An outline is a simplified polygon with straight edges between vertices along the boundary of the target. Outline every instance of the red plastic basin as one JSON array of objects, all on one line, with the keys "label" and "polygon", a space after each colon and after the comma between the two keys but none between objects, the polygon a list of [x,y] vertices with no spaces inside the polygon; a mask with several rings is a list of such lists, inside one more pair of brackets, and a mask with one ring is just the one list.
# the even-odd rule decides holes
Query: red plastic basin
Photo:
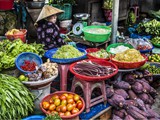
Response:
[{"label": "red plastic basin", "polygon": [[[86,59],[88,60],[81,60],[84,61],[89,61],[97,63],[103,66],[110,66],[116,69],[117,70],[113,73],[109,75],[96,77],[94,76],[95,77],[89,76],[87,76],[76,73],[73,69],[74,67],[77,63],[77,62],[70,65],[70,71],[78,78],[82,80],[89,81],[99,81],[106,80],[112,77],[118,73],[118,68],[115,64],[105,60],[90,59]],[[80,62],[82,61],[77,61]]]},{"label": "red plastic basin", "polygon": [[91,55],[88,53],[96,52],[100,50],[101,49],[95,48],[89,48],[85,50],[87,51],[87,56],[89,59],[93,59],[104,60],[109,61],[111,59],[109,58],[98,58]]},{"label": "red plastic basin", "polygon": [[[41,102],[40,103],[40,107],[42,111],[46,114],[50,114],[44,109],[43,110],[42,103],[46,101],[49,102],[49,101],[53,96],[53,95],[57,94],[58,95],[65,94],[63,93],[71,94],[75,95],[75,93],[66,91],[59,91],[55,92],[43,98]],[[62,119],[71,119],[72,118],[73,119],[77,117],[78,115],[79,117],[79,113],[80,114],[84,111],[85,107],[85,103],[82,97],[80,97],[81,102],[82,100],[83,106],[79,112],[75,114],[68,116],[61,116]]]}]

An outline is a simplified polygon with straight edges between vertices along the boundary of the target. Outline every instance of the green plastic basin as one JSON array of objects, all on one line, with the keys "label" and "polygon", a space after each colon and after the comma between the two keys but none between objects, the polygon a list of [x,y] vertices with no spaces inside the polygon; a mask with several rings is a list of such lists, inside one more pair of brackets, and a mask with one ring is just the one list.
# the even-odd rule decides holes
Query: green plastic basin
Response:
[{"label": "green plastic basin", "polygon": [[[103,42],[108,41],[111,34],[111,28],[107,26],[87,26],[83,28],[82,31],[83,31],[85,40],[93,42]],[[96,33],[90,33],[88,30],[94,29],[93,30],[95,29],[95,31],[99,29],[99,28],[107,30],[105,33],[100,32],[100,31]]]},{"label": "green plastic basin", "polygon": [[130,49],[135,47],[132,46],[132,45],[124,43],[112,43],[114,44],[110,44],[106,49],[106,51],[112,54],[116,54],[111,52],[110,51],[111,48],[115,48],[121,45],[126,46],[124,47],[129,47]]}]

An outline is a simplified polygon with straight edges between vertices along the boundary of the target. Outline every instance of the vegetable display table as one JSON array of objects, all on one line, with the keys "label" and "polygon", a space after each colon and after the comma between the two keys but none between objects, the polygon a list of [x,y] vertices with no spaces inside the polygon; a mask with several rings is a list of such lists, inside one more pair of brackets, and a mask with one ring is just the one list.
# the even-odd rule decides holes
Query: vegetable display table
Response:
[{"label": "vegetable display table", "polygon": [[140,68],[136,68],[134,69],[118,69],[118,73],[115,77],[115,80],[121,81],[124,74],[127,73],[135,71]]},{"label": "vegetable display table", "polygon": [[67,80],[68,72],[70,65],[71,64],[58,64],[60,75],[60,90],[63,91],[67,91]]}]

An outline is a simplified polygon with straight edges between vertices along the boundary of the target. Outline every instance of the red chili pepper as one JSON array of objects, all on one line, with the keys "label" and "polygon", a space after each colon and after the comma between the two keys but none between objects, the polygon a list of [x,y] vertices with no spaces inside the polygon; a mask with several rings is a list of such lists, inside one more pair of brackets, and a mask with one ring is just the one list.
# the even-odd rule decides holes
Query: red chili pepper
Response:
[{"label": "red chili pepper", "polygon": [[25,60],[23,65],[19,66],[22,67],[20,68],[26,71],[34,71],[36,68],[37,64],[33,61]]}]

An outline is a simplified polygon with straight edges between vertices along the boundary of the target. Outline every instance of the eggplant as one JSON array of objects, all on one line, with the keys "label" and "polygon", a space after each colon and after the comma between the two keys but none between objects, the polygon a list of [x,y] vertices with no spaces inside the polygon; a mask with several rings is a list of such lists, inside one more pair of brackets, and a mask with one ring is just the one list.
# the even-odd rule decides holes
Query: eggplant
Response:
[{"label": "eggplant", "polygon": [[151,96],[155,99],[158,94],[156,90],[152,87],[151,86],[150,92],[149,92]]},{"label": "eggplant", "polygon": [[135,100],[125,100],[124,105],[122,105],[126,107],[131,106],[138,106],[138,105]]},{"label": "eggplant", "polygon": [[151,105],[149,104],[145,104],[145,106],[146,110],[147,110],[151,109]]},{"label": "eggplant", "polygon": [[153,110],[152,109],[148,109],[147,112],[151,119],[152,118],[154,117],[155,118],[160,118],[160,115]]}]

